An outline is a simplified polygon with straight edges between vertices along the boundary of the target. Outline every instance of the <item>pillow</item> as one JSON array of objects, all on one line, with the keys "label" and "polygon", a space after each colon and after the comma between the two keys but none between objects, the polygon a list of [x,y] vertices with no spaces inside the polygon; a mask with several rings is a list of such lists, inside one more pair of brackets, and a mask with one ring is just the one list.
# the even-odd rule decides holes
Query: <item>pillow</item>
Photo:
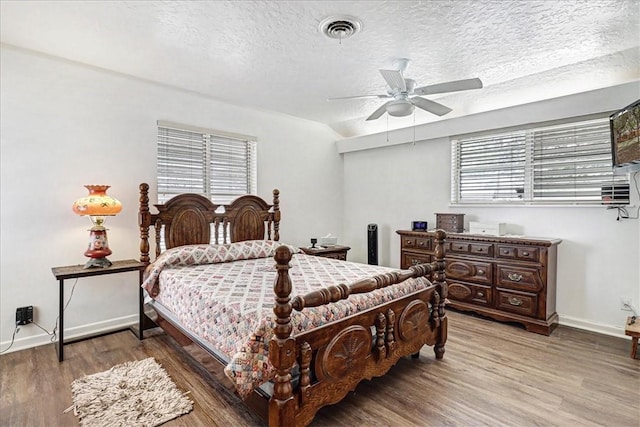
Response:
[{"label": "pillow", "polygon": [[287,246],[294,253],[301,253],[300,249],[290,245],[285,245],[277,241],[269,240],[250,240],[219,245],[212,244],[208,245],[188,245],[172,248],[164,252],[150,265],[151,269],[142,286],[153,296],[157,296],[157,288],[152,292],[151,290],[162,270],[166,267],[173,267],[195,265],[211,264],[241,260],[274,257],[276,250],[279,246]]}]

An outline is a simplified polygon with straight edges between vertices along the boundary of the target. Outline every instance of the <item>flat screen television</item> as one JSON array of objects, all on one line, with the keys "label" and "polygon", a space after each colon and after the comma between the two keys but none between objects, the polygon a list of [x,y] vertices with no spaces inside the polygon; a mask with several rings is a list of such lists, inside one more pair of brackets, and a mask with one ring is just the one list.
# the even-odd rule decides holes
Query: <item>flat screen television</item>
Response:
[{"label": "flat screen television", "polygon": [[640,100],[639,100],[614,113],[610,117],[611,143],[614,173],[640,170]]}]

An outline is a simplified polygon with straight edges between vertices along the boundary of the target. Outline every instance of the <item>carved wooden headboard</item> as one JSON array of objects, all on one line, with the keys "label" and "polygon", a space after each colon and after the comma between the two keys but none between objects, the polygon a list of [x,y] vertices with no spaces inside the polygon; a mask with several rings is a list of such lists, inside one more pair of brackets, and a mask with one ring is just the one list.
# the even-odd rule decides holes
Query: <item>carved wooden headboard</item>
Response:
[{"label": "carved wooden headboard", "polygon": [[149,228],[153,227],[155,231],[155,254],[156,258],[160,255],[162,237],[164,237],[164,245],[167,249],[182,245],[237,242],[248,240],[279,240],[279,223],[280,219],[279,200],[279,190],[273,189],[273,204],[269,204],[259,197],[252,195],[241,196],[228,205],[216,205],[204,196],[193,194],[183,194],[175,196],[164,204],[154,205],[158,213],[151,213],[149,209],[148,184],[143,182],[139,187],[140,191],[139,225],[140,229],[140,262],[150,262]]}]

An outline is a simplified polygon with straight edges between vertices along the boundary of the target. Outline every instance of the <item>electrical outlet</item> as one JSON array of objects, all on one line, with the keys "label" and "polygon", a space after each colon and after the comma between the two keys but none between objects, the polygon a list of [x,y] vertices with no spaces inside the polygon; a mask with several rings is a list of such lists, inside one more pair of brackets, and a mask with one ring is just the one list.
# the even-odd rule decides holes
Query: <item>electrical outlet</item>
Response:
[{"label": "electrical outlet", "polygon": [[632,308],[632,298],[624,297],[620,297],[620,310],[625,311],[633,311]]},{"label": "electrical outlet", "polygon": [[16,308],[16,325],[24,325],[29,324],[33,322],[33,306],[27,306],[23,307]]}]

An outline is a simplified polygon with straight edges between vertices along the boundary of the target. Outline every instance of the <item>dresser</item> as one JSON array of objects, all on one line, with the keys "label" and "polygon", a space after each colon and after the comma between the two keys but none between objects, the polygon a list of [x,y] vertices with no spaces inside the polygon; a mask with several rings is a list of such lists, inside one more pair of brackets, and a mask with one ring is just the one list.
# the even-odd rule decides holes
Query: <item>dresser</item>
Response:
[{"label": "dresser", "polygon": [[332,246],[310,248],[312,247],[301,247],[300,249],[305,253],[309,255],[319,256],[328,258],[332,258],[342,260],[347,260],[347,253],[351,248],[347,246],[337,245]]},{"label": "dresser", "polygon": [[[562,240],[521,237],[477,235],[465,233],[447,233],[446,244],[446,278],[448,289],[449,306],[455,309],[477,313],[499,321],[521,323],[528,331],[549,335],[557,325],[556,296],[557,247]],[[401,268],[405,269],[413,265],[432,261],[435,232],[426,232],[398,230],[401,240]]]}]

